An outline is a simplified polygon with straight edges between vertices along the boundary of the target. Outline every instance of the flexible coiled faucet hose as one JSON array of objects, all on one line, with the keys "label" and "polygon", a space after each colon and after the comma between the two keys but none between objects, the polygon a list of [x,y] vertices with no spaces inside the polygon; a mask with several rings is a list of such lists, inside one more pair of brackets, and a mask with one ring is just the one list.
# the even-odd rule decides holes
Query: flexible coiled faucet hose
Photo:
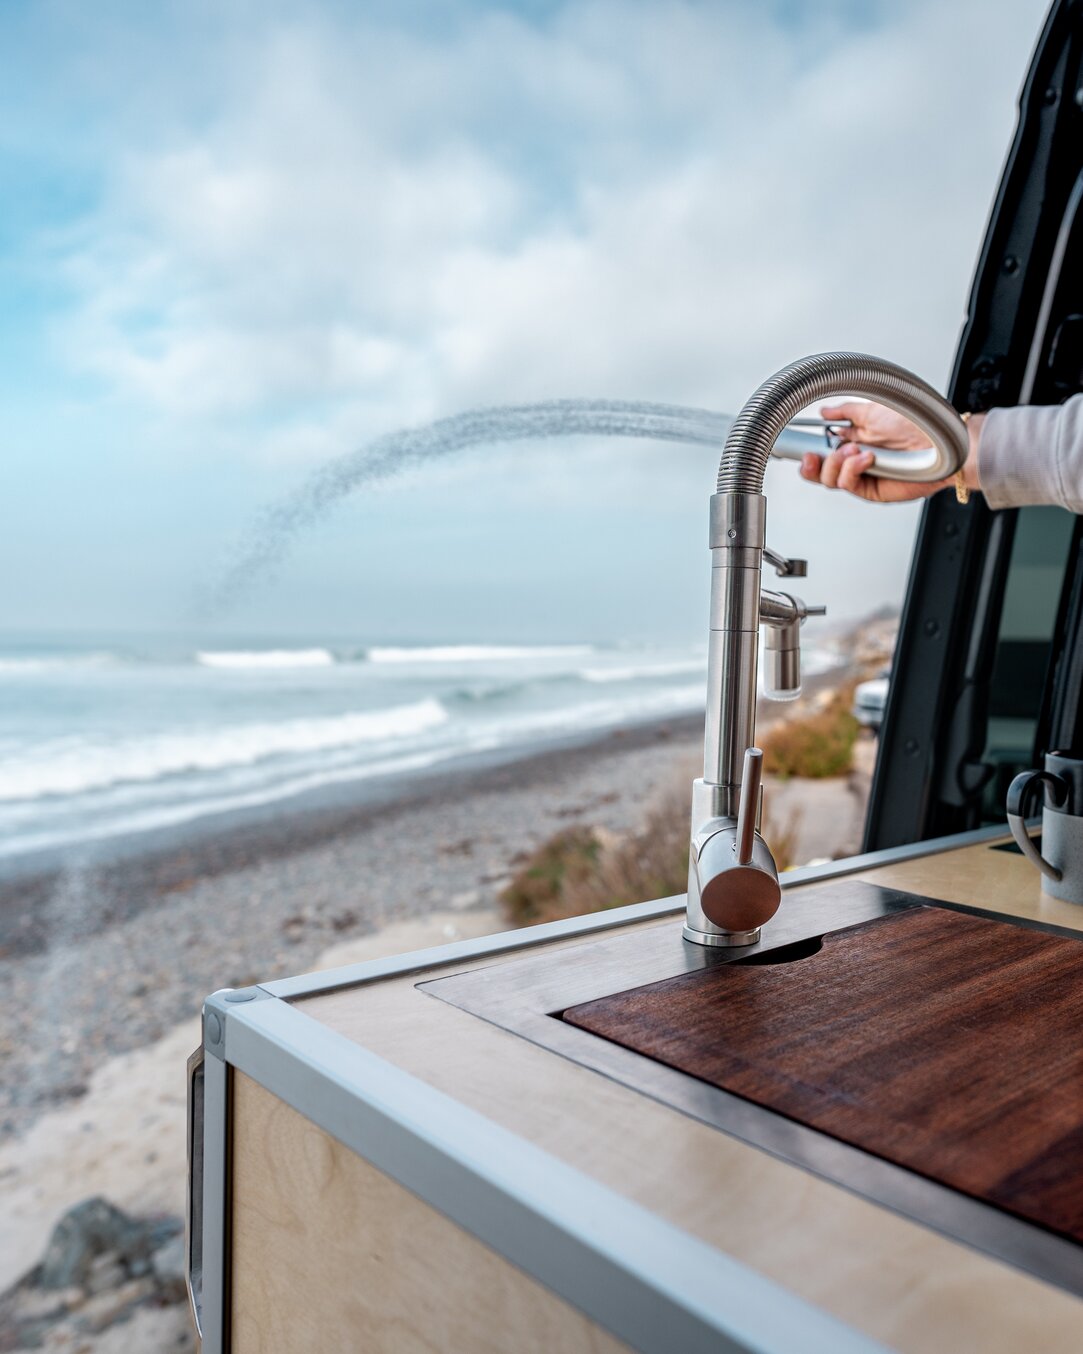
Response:
[{"label": "flexible coiled faucet hose", "polygon": [[932,481],[946,479],[964,464],[969,446],[965,425],[940,394],[908,370],[883,359],[859,353],[837,352],[813,355],[796,361],[768,378],[746,402],[733,423],[722,452],[717,479],[717,492],[761,494],[770,450],[786,425],[811,403],[847,394],[877,400],[910,418],[928,435],[936,454],[915,468],[915,473],[901,477]]}]

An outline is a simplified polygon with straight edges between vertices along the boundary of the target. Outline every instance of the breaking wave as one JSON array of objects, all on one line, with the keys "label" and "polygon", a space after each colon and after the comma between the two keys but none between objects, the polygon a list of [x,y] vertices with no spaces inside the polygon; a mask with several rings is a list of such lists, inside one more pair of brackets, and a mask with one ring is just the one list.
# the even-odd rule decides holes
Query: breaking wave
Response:
[{"label": "breaking wave", "polygon": [[72,745],[69,738],[37,747],[36,755],[0,768],[0,801],[31,800],[51,796],[73,795],[127,783],[150,782],[181,773],[215,771],[251,765],[272,757],[326,751],[357,745],[397,740],[423,733],[447,722],[448,714],[439,700],[428,698],[411,704],[328,717],[298,718],[272,723],[241,724],[205,730],[177,731],[133,739]]},{"label": "breaking wave", "polygon": [[705,656],[701,659],[664,663],[592,668],[582,669],[577,675],[584,681],[600,684],[669,677],[706,671],[707,662]]},{"label": "breaking wave", "polygon": [[422,647],[375,647],[367,650],[368,661],[375,663],[450,663],[473,662],[579,657],[596,652],[590,645],[519,646],[449,645]]},{"label": "breaking wave", "polygon": [[106,652],[95,652],[78,654],[4,657],[0,658],[0,675],[20,676],[52,672],[59,673],[69,669],[73,670],[106,667],[121,661],[119,656]]},{"label": "breaking wave", "polygon": [[211,668],[232,669],[303,668],[331,666],[336,662],[335,656],[325,647],[291,650],[215,651],[197,651],[195,657],[198,664]]},{"label": "breaking wave", "polygon": [[[196,638],[88,643],[84,652],[12,647],[0,657],[0,856],[140,831],[272,803],[328,786],[410,774],[478,756],[505,756],[653,719],[703,714],[705,656],[700,645],[669,647],[567,643],[537,643],[308,644],[237,637],[200,643]],[[830,665],[833,657],[810,646],[803,657],[808,674]]]}]

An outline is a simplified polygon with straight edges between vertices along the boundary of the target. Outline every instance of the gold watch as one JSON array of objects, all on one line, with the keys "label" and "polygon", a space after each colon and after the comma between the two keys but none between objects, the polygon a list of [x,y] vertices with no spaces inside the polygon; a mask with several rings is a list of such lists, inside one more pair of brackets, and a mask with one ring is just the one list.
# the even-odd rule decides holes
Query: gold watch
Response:
[{"label": "gold watch", "polygon": [[[970,492],[964,477],[964,468],[960,467],[955,473],[954,478],[955,495],[958,503],[965,505],[969,500]],[[960,416],[964,425],[969,423],[971,416],[971,411],[965,411]]]}]

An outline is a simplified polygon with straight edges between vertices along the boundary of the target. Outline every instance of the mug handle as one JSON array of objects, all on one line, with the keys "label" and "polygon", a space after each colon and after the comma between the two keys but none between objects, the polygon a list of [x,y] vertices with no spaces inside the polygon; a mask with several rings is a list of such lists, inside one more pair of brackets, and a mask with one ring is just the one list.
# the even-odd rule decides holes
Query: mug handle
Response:
[{"label": "mug handle", "polygon": [[1010,784],[1006,801],[1007,819],[1013,838],[1025,857],[1040,870],[1042,874],[1056,882],[1062,881],[1062,872],[1043,858],[1035,846],[1026,829],[1025,818],[1025,804],[1029,793],[1034,786],[1044,784],[1048,786],[1054,805],[1059,806],[1067,801],[1068,787],[1060,777],[1044,770],[1031,770],[1017,775]]}]

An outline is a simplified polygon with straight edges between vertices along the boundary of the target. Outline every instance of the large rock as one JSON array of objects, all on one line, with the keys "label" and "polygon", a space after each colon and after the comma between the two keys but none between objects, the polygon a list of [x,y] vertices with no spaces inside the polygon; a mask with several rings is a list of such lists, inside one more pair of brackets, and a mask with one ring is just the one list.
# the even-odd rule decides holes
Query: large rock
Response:
[{"label": "large rock", "polygon": [[[149,1273],[153,1252],[181,1230],[182,1224],[175,1218],[134,1219],[102,1198],[96,1197],[81,1202],[62,1216],[55,1226],[39,1268],[33,1278],[37,1286],[48,1289],[88,1288],[93,1271],[96,1280],[110,1266],[95,1261],[104,1256],[113,1256],[121,1279]],[[102,1285],[95,1283],[98,1292]]]},{"label": "large rock", "polygon": [[112,1326],[128,1320],[136,1309],[155,1296],[155,1285],[150,1277],[127,1279],[115,1289],[102,1292],[88,1300],[76,1316],[74,1324],[77,1330],[98,1334]]},{"label": "large rock", "polygon": [[98,1196],[76,1205],[56,1223],[42,1261],[0,1297],[0,1351],[79,1345],[78,1334],[97,1333],[117,1323],[128,1321],[136,1310],[150,1303],[160,1308],[178,1304],[185,1298],[186,1257],[181,1220],[170,1216],[135,1219]]},{"label": "large rock", "polygon": [[171,1238],[153,1253],[151,1265],[159,1299],[164,1303],[182,1302],[187,1296],[187,1250],[183,1233]]}]

